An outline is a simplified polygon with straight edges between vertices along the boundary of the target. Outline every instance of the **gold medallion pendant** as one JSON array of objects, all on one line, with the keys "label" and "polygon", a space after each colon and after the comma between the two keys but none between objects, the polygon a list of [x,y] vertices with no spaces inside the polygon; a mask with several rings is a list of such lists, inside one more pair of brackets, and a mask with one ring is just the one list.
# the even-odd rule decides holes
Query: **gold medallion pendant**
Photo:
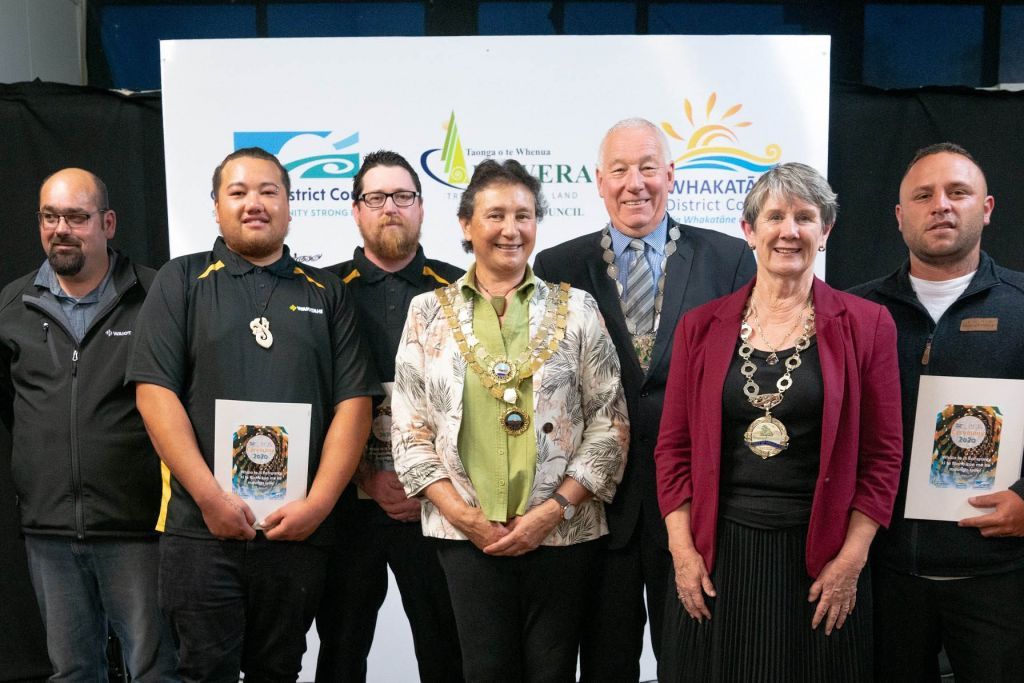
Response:
[{"label": "gold medallion pendant", "polygon": [[784,425],[778,420],[768,414],[754,420],[744,434],[744,440],[749,449],[764,460],[777,455],[787,448],[789,444],[789,437]]},{"label": "gold medallion pendant", "polygon": [[514,364],[503,358],[498,358],[489,368],[490,373],[495,382],[499,384],[504,384],[515,378],[519,378]]},{"label": "gold medallion pendant", "polygon": [[522,434],[528,429],[530,422],[529,416],[523,411],[515,407],[511,407],[505,411],[500,420],[502,426],[506,432],[513,436]]},{"label": "gold medallion pendant", "polygon": [[478,376],[482,384],[493,397],[498,400],[503,411],[499,418],[500,425],[509,435],[516,436],[526,433],[531,421],[526,411],[515,404],[521,399],[519,384],[529,378],[555,353],[566,334],[570,286],[564,282],[555,286],[548,284],[549,291],[545,301],[545,310],[541,324],[523,352],[513,359],[489,354],[474,333],[472,325],[473,315],[472,300],[466,301],[461,295],[457,284],[435,290],[437,296],[459,350],[469,369]]}]

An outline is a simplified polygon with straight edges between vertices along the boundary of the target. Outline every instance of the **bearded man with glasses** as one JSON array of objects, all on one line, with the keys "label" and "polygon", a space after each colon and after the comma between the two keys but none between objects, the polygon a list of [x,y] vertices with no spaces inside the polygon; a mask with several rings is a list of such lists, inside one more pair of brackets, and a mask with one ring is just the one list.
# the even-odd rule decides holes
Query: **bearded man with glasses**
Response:
[{"label": "bearded man with glasses", "polygon": [[106,185],[93,173],[72,167],[50,175],[41,186],[37,217],[42,246],[47,257],[39,269],[9,284],[0,294],[0,415],[13,435],[12,465],[31,578],[46,629],[48,652],[56,680],[106,680],[108,621],[120,640],[131,680],[166,680],[172,678],[176,657],[168,623],[157,606],[158,543],[155,528],[159,509],[161,480],[159,462],[136,409],[134,385],[125,385],[124,377],[135,321],[155,273],[107,246],[116,232],[116,214],[109,207]]},{"label": "bearded man with glasses", "polygon": [[419,500],[408,498],[395,473],[391,454],[390,395],[395,373],[395,357],[412,297],[453,282],[463,274],[463,269],[426,257],[419,243],[423,212],[420,179],[408,161],[397,153],[383,150],[366,155],[353,183],[353,215],[364,242],[349,261],[327,268],[342,278],[355,301],[360,327],[368,339],[374,366],[388,396],[374,400],[374,422],[359,469],[338,504],[338,535],[328,570],[328,581],[317,617],[317,628],[321,642],[316,681],[364,681],[367,674],[367,656],[372,645],[378,612],[387,594],[389,565],[394,573],[411,627],[421,682],[448,682],[462,680],[461,654],[446,580],[437,558],[435,541],[422,536]]}]

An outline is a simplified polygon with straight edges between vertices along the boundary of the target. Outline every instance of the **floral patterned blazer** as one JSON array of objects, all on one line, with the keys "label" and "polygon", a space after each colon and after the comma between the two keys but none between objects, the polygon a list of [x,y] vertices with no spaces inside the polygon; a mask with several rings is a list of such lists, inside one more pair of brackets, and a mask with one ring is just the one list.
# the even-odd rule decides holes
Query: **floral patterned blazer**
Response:
[{"label": "floral patterned blazer", "polygon": [[[554,353],[532,376],[534,404],[533,430],[537,443],[536,471],[527,509],[545,502],[568,475],[593,494],[569,521],[562,521],[542,544],[557,547],[595,539],[607,533],[603,504],[610,501],[623,474],[629,438],[628,421],[617,355],[593,298],[581,290],[571,289],[565,336]],[[430,292],[413,298],[397,354],[392,406],[392,443],[396,471],[409,497],[420,495],[431,483],[448,478],[467,504],[478,507],[477,493],[463,466],[458,451],[464,381],[480,381],[463,360],[436,293]],[[422,495],[422,525],[425,536],[456,540],[467,540],[446,518]],[[529,304],[530,334],[535,334],[543,319],[550,284],[537,279]],[[460,297],[465,277],[453,284]]]}]

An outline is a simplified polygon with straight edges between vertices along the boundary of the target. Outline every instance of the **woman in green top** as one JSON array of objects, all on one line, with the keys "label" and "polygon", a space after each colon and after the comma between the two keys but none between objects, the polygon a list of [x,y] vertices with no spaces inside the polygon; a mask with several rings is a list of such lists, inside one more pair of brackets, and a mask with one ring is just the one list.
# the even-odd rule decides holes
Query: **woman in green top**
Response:
[{"label": "woman in green top", "polygon": [[477,167],[458,208],[465,248],[477,258],[464,277],[451,285],[414,298],[398,352],[392,410],[395,467],[408,495],[421,497],[424,535],[439,538],[439,555],[447,576],[461,642],[467,681],[574,681],[582,608],[587,598],[587,570],[595,552],[594,541],[607,532],[603,504],[610,501],[623,472],[628,441],[628,426],[616,352],[603,326],[595,300],[582,291],[536,279],[528,264],[545,206],[538,181],[517,162],[486,160]]}]

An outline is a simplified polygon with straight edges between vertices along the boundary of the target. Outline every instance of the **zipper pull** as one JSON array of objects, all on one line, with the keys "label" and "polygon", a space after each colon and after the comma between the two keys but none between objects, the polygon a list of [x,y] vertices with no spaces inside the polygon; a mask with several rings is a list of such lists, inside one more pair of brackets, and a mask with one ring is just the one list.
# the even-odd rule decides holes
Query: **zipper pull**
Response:
[{"label": "zipper pull", "polygon": [[928,365],[930,359],[930,355],[932,343],[932,335],[929,335],[924,350],[921,360],[921,365]]},{"label": "zipper pull", "polygon": [[45,344],[48,340],[49,323],[45,321],[42,324],[43,335],[44,339],[43,340]]},{"label": "zipper pull", "polygon": [[77,367],[79,354],[77,349],[73,350],[72,363],[72,375],[75,376],[77,375]]}]

